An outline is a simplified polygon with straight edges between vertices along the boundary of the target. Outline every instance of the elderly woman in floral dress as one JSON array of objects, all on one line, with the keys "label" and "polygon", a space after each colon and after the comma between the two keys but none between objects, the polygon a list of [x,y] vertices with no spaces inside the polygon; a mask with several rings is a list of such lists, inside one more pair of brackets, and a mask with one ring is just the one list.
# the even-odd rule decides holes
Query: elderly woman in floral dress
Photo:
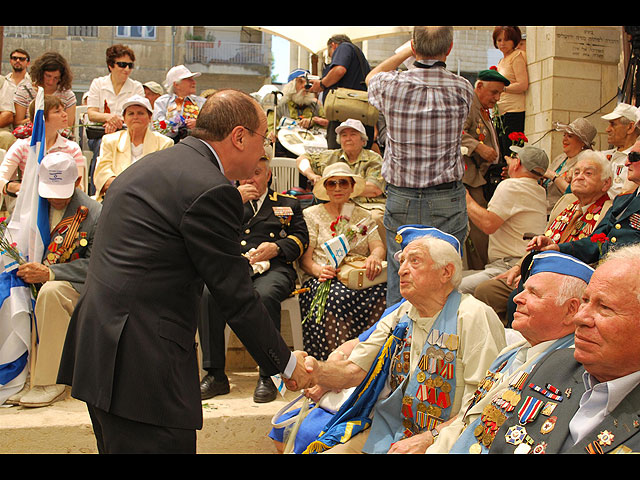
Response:
[{"label": "elderly woman in floral dress", "polygon": [[[368,211],[349,200],[360,195],[364,186],[364,178],[354,174],[346,163],[337,163],[326,168],[321,179],[315,183],[314,192],[316,198],[327,202],[307,208],[303,211],[309,232],[309,247],[300,260],[303,287],[310,290],[300,296],[301,311],[304,319],[303,328],[304,350],[318,359],[326,359],[333,350],[346,341],[356,337],[379,319],[386,306],[386,283],[382,278],[385,249],[376,229],[366,233],[361,226],[367,223],[367,228],[372,229],[375,225]],[[374,285],[361,289],[350,289],[337,278],[340,266],[336,269],[330,263],[328,255],[322,247],[324,243],[347,230],[355,237],[354,245],[341,265],[357,259],[362,262],[366,277]],[[316,305],[329,284],[323,311],[316,310]]]}]

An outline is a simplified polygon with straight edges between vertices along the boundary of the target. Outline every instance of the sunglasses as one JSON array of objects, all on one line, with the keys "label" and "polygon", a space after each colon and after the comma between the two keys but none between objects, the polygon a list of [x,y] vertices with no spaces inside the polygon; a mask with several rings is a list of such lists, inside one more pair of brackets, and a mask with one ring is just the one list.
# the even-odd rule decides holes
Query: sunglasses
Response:
[{"label": "sunglasses", "polygon": [[628,154],[628,161],[632,163],[634,163],[640,161],[640,152],[633,151]]},{"label": "sunglasses", "polygon": [[11,56],[10,59],[14,61],[23,61],[23,62],[28,60],[28,58],[26,57]]},{"label": "sunglasses", "polygon": [[324,185],[327,190],[332,190],[339,186],[342,188],[347,188],[351,185],[351,181],[346,179],[341,179],[337,180],[328,180],[324,182]]},{"label": "sunglasses", "polygon": [[132,62],[126,62],[118,61],[114,64],[121,68],[124,68],[122,69],[129,67],[127,68],[133,69],[134,67],[134,63]]}]

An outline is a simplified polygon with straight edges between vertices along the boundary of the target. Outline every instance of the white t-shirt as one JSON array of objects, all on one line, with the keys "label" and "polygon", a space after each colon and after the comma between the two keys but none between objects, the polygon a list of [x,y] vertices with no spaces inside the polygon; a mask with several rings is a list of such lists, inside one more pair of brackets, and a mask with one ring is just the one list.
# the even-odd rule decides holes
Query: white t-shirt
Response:
[{"label": "white t-shirt", "polygon": [[544,234],[547,223],[547,206],[545,189],[537,183],[536,179],[526,178],[507,178],[499,183],[488,205],[487,209],[501,217],[505,221],[498,230],[489,236],[488,253],[489,263],[504,257],[522,257],[526,252],[526,246],[529,240],[523,240],[523,234],[529,232],[537,234]]}]

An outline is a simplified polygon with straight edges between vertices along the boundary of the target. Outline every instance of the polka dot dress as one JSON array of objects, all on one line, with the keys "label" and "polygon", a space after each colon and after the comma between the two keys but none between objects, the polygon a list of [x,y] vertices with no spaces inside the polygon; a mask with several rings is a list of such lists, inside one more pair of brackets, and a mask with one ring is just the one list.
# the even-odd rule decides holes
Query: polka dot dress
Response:
[{"label": "polka dot dress", "polygon": [[[303,324],[304,350],[310,355],[320,360],[326,360],[330,353],[346,341],[355,338],[379,320],[386,307],[386,283],[379,284],[363,290],[351,290],[335,278],[331,283],[323,317],[317,324],[315,314]],[[312,300],[320,283],[317,279],[309,279],[303,286],[311,289],[300,296],[300,302],[302,318],[309,312]]]}]

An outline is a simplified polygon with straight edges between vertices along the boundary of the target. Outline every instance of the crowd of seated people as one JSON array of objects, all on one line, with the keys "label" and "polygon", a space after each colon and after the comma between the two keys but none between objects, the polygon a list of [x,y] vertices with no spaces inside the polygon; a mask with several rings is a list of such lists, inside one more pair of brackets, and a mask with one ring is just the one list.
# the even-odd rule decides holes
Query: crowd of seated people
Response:
[{"label": "crowd of seated people", "polygon": [[[606,275],[626,278],[627,286],[637,285],[637,271],[611,267],[634,258],[640,238],[640,109],[624,102],[600,117],[607,123],[607,149],[597,149],[597,130],[590,118],[577,118],[553,128],[562,134],[562,153],[549,161],[549,152],[531,143],[505,149],[497,140],[487,164],[505,164],[501,179],[479,197],[476,187],[492,181],[487,177],[472,186],[462,180],[463,165],[482,152],[487,136],[499,137],[490,117],[476,133],[447,129],[458,149],[459,180],[426,185],[423,189],[438,192],[464,186],[468,232],[471,225],[487,237],[486,245],[463,242],[445,227],[406,222],[399,228],[391,227],[399,188],[413,192],[421,188],[394,185],[389,164],[420,151],[418,146],[398,149],[398,120],[388,115],[391,142],[375,150],[367,149],[368,131],[358,119],[349,118],[334,129],[340,148],[297,155],[296,166],[315,201],[304,209],[293,195],[272,190],[269,162],[274,156],[275,135],[266,136],[264,161],[250,180],[237,184],[245,207],[243,246],[255,289],[262,279],[274,278],[278,261],[287,267],[287,277],[269,311],[276,318],[280,301],[296,293],[303,319],[302,329],[307,368],[315,375],[318,391],[305,392],[316,403],[326,394],[343,389],[377,389],[378,362],[389,361],[389,376],[381,380],[390,393],[384,400],[363,405],[364,396],[345,398],[343,409],[319,414],[321,420],[303,427],[304,443],[296,446],[296,452],[490,453],[494,451],[569,451],[588,439],[583,451],[609,449],[617,442],[597,440],[606,428],[595,422],[569,429],[569,438],[557,445],[515,438],[517,422],[513,414],[526,398],[541,399],[517,380],[557,370],[558,377],[572,364],[563,355],[575,346],[575,365],[590,381],[573,389],[583,392],[623,377],[628,381],[623,397],[637,388],[636,352],[630,347],[617,356],[631,366],[614,373],[592,351],[608,346],[596,338],[621,341],[620,333],[597,329],[601,307],[596,301],[609,287]],[[88,122],[102,127],[88,145],[93,153],[89,169],[80,147],[69,131],[76,117],[71,67],[57,52],[47,52],[36,59],[28,73],[29,54],[21,49],[11,53],[13,72],[0,83],[0,121],[10,120],[3,132],[0,169],[4,209],[11,213],[28,156],[35,95],[40,87],[44,88],[45,154],[52,159],[63,156],[71,179],[64,193],[49,196],[58,221],[77,213],[65,210],[71,196],[92,212],[81,220],[92,230],[110,185],[129,166],[151,152],[170,148],[190,133],[208,94],[196,95],[196,74],[180,64],[168,70],[164,84],[132,80],[136,56],[130,47],[114,44],[106,52],[108,75],[94,79],[87,95]],[[447,27],[416,27],[412,42],[366,76],[381,109],[391,114],[400,82],[438,74],[448,53],[429,58],[424,52],[424,42],[443,42]],[[323,126],[327,124],[321,96],[307,91],[306,71],[294,70],[274,112]],[[205,292],[201,307],[206,317],[209,363],[200,388],[204,400],[230,391],[218,350],[225,346],[212,340],[225,328],[210,318],[216,313]],[[39,276],[24,276],[46,292],[65,279],[64,271],[73,271],[64,320],[72,309],[91,248],[79,255],[41,264]],[[43,406],[66,397],[50,371],[43,382],[35,369],[28,383],[6,403],[27,406]],[[469,117],[486,84],[468,85],[456,78],[462,92],[455,107]],[[499,72],[479,72],[480,82],[493,82],[493,106],[512,82]],[[253,397],[260,404],[278,398],[269,378],[262,374]],[[365,415],[365,429],[346,432],[343,415]],[[463,254],[471,248],[483,248],[484,265],[468,266]],[[623,326],[638,320],[620,304],[610,318]],[[387,276],[393,276],[402,300],[389,302]],[[50,342],[61,343],[59,332],[41,345],[40,359],[58,357],[46,352]],[[287,436],[276,430],[272,434],[281,452]],[[576,402],[565,415],[579,419],[582,408]],[[608,419],[617,404],[608,409],[599,405],[599,419]],[[392,340],[401,342],[393,355],[383,355]],[[257,223],[263,213],[268,226],[259,237]],[[397,68],[412,55],[418,60],[407,68]],[[522,44],[504,50],[522,49],[517,58],[527,58]],[[45,326],[49,310],[37,307]],[[487,425],[487,411],[500,420]],[[634,448],[635,439],[616,448]],[[418,169],[414,179],[418,185],[424,172]],[[54,266],[77,262],[75,269]],[[395,193],[390,208],[388,187]],[[423,126],[411,124],[417,136]],[[386,270],[392,259],[398,268]],[[278,123],[271,120],[274,134]]]}]

